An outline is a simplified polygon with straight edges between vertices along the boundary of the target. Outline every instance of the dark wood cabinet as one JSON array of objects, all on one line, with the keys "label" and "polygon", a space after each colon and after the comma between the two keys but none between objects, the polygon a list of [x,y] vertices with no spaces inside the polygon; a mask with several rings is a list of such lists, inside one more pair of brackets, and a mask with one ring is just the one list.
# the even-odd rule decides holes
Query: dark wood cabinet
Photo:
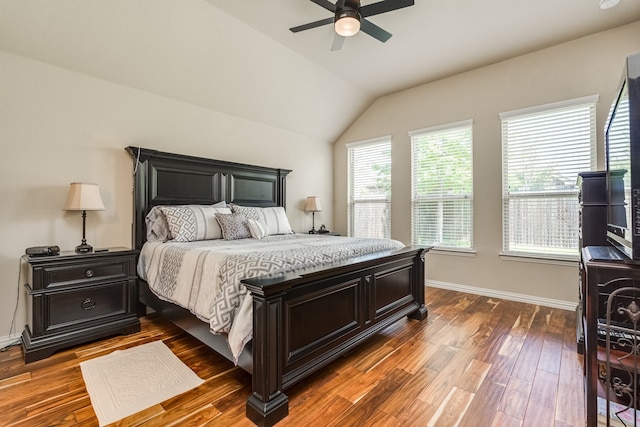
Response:
[{"label": "dark wood cabinet", "polygon": [[57,256],[35,257],[27,257],[28,273],[26,286],[27,292],[28,323],[22,333],[22,343],[26,364],[47,357],[57,350],[112,335],[133,333],[140,330],[140,324],[136,312],[137,291],[136,268],[137,251],[124,248],[111,248],[101,252],[78,254],[74,252],[64,252]]},{"label": "dark wood cabinet", "polygon": [[[598,396],[608,401],[614,401],[623,407],[630,406],[632,412],[634,404],[628,399],[637,399],[638,363],[639,363],[637,351],[640,341],[636,330],[638,325],[631,320],[640,315],[640,311],[634,313],[640,303],[640,265],[633,264],[620,259],[620,255],[611,247],[587,247],[582,250],[581,268],[583,272],[584,298],[584,315],[581,320],[584,328],[584,361],[586,413],[588,427],[598,426]],[[626,399],[622,396],[616,395],[615,388],[625,389]],[[611,255],[607,260],[607,253]]]},{"label": "dark wood cabinet", "polygon": [[[579,274],[579,301],[577,309],[577,351],[584,354],[585,396],[587,427],[599,426],[598,398],[633,409],[636,395],[637,372],[619,361],[623,360],[638,362],[637,354],[629,354],[628,348],[640,348],[636,341],[635,325],[622,314],[636,297],[636,288],[640,299],[640,266],[631,262],[606,241],[607,215],[606,172],[581,172],[578,179],[579,193],[579,241],[580,251]],[[626,402],[619,394],[628,394]],[[625,351],[625,343],[631,343]]]},{"label": "dark wood cabinet", "polygon": [[[582,260],[582,248],[589,246],[607,246],[606,233],[607,215],[606,171],[590,171],[578,173],[579,203],[579,218],[578,231],[580,256]],[[584,337],[582,317],[585,309],[584,273],[580,262],[578,293],[579,302],[576,311],[577,318],[576,327],[576,334],[577,350],[579,354],[584,354]]]},{"label": "dark wood cabinet", "polygon": [[579,191],[579,244],[580,248],[588,246],[607,246],[606,234],[607,216],[606,171],[594,171],[579,173],[578,183]]}]

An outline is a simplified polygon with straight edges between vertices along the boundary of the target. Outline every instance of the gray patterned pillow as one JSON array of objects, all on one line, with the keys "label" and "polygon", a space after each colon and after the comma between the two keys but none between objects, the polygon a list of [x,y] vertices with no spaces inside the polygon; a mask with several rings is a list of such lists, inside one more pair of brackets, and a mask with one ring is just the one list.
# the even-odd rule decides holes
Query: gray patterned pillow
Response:
[{"label": "gray patterned pillow", "polygon": [[241,213],[234,213],[226,214],[216,213],[215,216],[219,224],[222,231],[222,235],[225,240],[232,240],[250,238],[251,235],[246,216]]},{"label": "gray patterned pillow", "polygon": [[166,218],[171,237],[174,241],[185,242],[204,240],[218,239],[222,238],[222,233],[219,225],[214,216],[217,213],[231,213],[230,208],[214,207],[210,205],[180,205],[176,206],[160,206],[160,209]]},{"label": "gray patterned pillow", "polygon": [[154,206],[149,212],[145,218],[145,221],[147,233],[147,241],[153,242],[154,241],[165,241],[170,240],[171,236],[166,217],[162,212],[160,206]]},{"label": "gray patterned pillow", "polygon": [[292,234],[293,232],[283,207],[268,207],[264,208],[256,207],[249,207],[232,204],[229,205],[234,213],[244,213],[248,219],[259,220],[267,226],[269,235]]}]

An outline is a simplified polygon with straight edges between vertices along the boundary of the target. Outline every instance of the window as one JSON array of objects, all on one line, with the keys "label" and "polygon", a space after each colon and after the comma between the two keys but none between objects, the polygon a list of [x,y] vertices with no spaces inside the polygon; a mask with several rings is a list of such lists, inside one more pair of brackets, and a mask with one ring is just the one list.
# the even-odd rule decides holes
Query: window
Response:
[{"label": "window", "polygon": [[349,236],[358,237],[391,238],[391,206],[390,202],[391,194],[391,141],[390,136],[378,139],[372,140],[347,145],[348,151],[348,232]]},{"label": "window", "polygon": [[411,141],[412,183],[412,244],[425,244],[443,248],[471,249],[473,241],[473,188],[472,165],[472,120],[410,132]]},{"label": "window", "polygon": [[502,122],[503,178],[503,248],[505,252],[543,257],[573,257],[578,255],[578,200],[577,173],[595,169],[596,129],[595,121],[597,96],[592,96],[570,101],[500,114]]}]

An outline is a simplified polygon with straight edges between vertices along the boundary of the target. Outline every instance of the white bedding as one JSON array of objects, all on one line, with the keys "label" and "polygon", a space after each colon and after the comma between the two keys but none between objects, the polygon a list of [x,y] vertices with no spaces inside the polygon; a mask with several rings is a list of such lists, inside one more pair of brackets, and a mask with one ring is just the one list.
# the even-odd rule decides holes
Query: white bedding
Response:
[{"label": "white bedding", "polygon": [[170,301],[188,309],[202,320],[208,322],[213,333],[226,334],[231,351],[236,361],[245,345],[252,337],[252,300],[245,287],[239,282],[245,278],[278,274],[295,271],[314,266],[320,266],[366,254],[402,248],[403,244],[395,240],[381,239],[370,239],[300,234],[269,236],[263,239],[213,240],[190,242],[147,242],[142,249],[138,265],[138,275],[147,281],[152,291],[161,298]]}]

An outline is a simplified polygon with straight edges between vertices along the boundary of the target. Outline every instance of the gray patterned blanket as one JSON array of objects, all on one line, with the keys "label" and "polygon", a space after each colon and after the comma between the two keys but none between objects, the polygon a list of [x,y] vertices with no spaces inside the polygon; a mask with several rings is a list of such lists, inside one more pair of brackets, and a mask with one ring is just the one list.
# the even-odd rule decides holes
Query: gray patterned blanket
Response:
[{"label": "gray patterned blanket", "polygon": [[231,241],[218,240],[181,243],[147,242],[142,250],[138,267],[138,274],[147,281],[151,289],[160,297],[190,310],[201,319],[209,322],[212,333],[227,334],[230,348],[236,360],[246,343],[251,339],[252,325],[252,311],[251,299],[241,281],[245,278],[294,272],[311,267],[321,267],[362,255],[402,248],[403,244],[397,241],[385,239],[371,239],[295,234],[291,235],[270,236],[260,240],[246,239]]}]

